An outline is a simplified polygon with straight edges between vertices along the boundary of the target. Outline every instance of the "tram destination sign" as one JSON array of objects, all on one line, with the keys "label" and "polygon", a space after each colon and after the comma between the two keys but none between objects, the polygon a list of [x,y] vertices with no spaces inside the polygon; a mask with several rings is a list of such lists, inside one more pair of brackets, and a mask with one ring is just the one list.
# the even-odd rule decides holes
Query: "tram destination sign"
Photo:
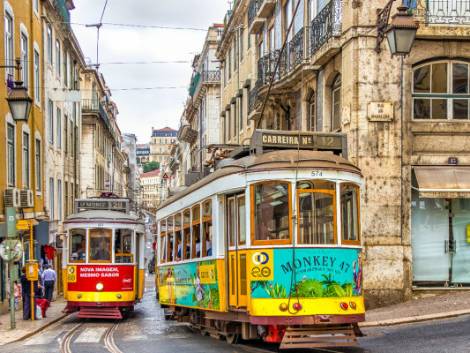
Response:
[{"label": "tram destination sign", "polygon": [[126,199],[81,199],[76,201],[76,212],[82,212],[88,210],[108,210],[124,212],[128,213],[129,209],[129,201]]},{"label": "tram destination sign", "polygon": [[345,134],[337,133],[300,132],[296,131],[256,130],[253,135],[253,142],[254,146],[257,150],[262,149],[292,149],[325,150],[341,153],[346,156],[347,147]]}]

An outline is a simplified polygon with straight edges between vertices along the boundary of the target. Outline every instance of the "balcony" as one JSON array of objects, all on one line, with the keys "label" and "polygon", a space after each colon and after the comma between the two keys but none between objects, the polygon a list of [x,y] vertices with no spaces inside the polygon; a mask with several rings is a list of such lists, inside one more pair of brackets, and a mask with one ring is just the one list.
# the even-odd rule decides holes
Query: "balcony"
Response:
[{"label": "balcony", "polygon": [[460,25],[470,25],[470,0],[428,0],[425,6],[426,6],[424,13],[426,23],[431,24]]},{"label": "balcony", "polygon": [[206,71],[203,71],[202,74],[202,83],[205,84],[220,84],[221,75],[219,70],[210,70]]},{"label": "balcony", "polygon": [[251,34],[254,34],[259,32],[262,28],[264,24],[264,19],[261,18],[257,16],[259,10],[262,2],[264,1],[262,0],[251,0],[249,4],[248,11],[248,27]]},{"label": "balcony", "polygon": [[59,14],[62,18],[63,19],[63,23],[67,25],[67,27],[70,27],[70,12],[74,7],[73,1],[69,0],[54,0],[54,5]]},{"label": "balcony", "polygon": [[111,132],[110,121],[108,115],[102,103],[97,99],[85,99],[81,101],[82,108],[82,112],[85,113],[94,113],[100,116],[103,121],[105,124],[110,130]]},{"label": "balcony", "polygon": [[192,97],[193,97],[197,88],[198,88],[201,76],[202,75],[198,72],[197,71],[193,77],[192,77],[189,89],[188,90],[189,95]]},{"label": "balcony", "polygon": [[341,35],[342,21],[342,0],[331,0],[317,15],[311,22],[310,35],[310,52],[313,56],[330,38]]},{"label": "balcony", "polygon": [[258,16],[262,18],[268,18],[274,11],[276,4],[276,0],[263,0],[265,1],[261,1],[261,4],[258,12]]},{"label": "balcony", "polygon": [[179,130],[178,133],[178,140],[179,140],[192,144],[197,141],[198,133],[196,130],[192,129],[190,125],[182,125]]}]

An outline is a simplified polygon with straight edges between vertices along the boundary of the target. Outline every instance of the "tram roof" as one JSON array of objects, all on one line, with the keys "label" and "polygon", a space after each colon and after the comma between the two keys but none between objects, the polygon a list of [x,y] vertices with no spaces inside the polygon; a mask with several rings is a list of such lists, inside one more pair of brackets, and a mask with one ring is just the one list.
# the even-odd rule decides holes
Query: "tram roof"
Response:
[{"label": "tram roof", "polygon": [[89,210],[73,214],[67,217],[64,223],[71,223],[85,221],[91,221],[102,220],[111,222],[138,223],[143,223],[143,221],[136,215],[129,214],[122,212],[107,210]]},{"label": "tram roof", "polygon": [[184,190],[171,197],[161,204],[156,210],[159,210],[211,182],[222,177],[236,173],[242,173],[259,172],[291,169],[295,168],[304,169],[327,169],[353,173],[361,175],[360,169],[346,159],[331,152],[322,151],[296,150],[278,150],[257,155],[251,155],[235,160],[224,160],[224,163],[214,172],[205,177]]}]

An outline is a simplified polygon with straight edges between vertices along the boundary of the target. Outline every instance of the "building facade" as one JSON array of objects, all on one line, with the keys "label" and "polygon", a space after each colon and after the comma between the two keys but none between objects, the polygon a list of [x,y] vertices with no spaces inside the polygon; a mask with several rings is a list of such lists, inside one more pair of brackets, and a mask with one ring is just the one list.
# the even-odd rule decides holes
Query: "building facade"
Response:
[{"label": "building facade", "polygon": [[71,29],[69,9],[73,9],[73,2],[54,2],[44,1],[42,7],[44,54],[42,58],[44,72],[45,92],[44,96],[45,108],[45,201],[50,220],[49,227],[49,243],[55,243],[56,237],[63,234],[62,222],[68,215],[73,213],[74,201],[79,192],[80,175],[79,142],[81,134],[81,106],[80,79],[79,74],[85,67],[84,58],[79,45]]},{"label": "building facade", "polygon": [[177,131],[168,127],[165,127],[161,129],[156,129],[152,128],[151,140],[149,144],[150,152],[149,161],[157,162],[161,164],[160,165],[168,163],[170,156],[170,152],[171,146],[174,142],[177,135]]},{"label": "building facade", "polygon": [[158,169],[153,171],[145,173],[141,175],[142,205],[143,208],[151,212],[154,212],[163,199],[162,196],[162,182],[161,173]]},{"label": "building facade", "polygon": [[[27,219],[32,220],[37,224],[34,228],[34,236],[37,243],[36,253],[40,246],[48,243],[48,221],[44,201],[45,186],[44,179],[45,138],[44,129],[44,96],[43,81],[44,69],[42,61],[43,51],[43,43],[41,29],[41,18],[42,10],[38,2],[22,1],[1,1],[0,6],[3,16],[3,29],[1,38],[2,52],[2,65],[15,66],[15,59],[20,57],[22,69],[18,76],[13,67],[0,69],[3,83],[0,87],[0,112],[3,121],[0,125],[0,138],[2,142],[0,152],[0,164],[3,168],[0,174],[0,187],[2,195],[0,202],[0,242],[6,238],[5,212],[7,207],[17,207],[17,219]],[[28,122],[14,122],[5,99],[15,80],[23,81],[28,90],[29,97],[33,100],[31,112]],[[7,305],[7,287],[8,279],[6,264],[0,258],[0,312],[5,312]],[[25,252],[24,260],[28,258],[29,254]]]},{"label": "building facade", "polygon": [[129,170],[127,188],[127,194],[131,202],[131,207],[136,213],[139,209],[140,202],[139,198],[140,194],[140,173],[137,162],[137,138],[135,134],[126,133],[122,135],[123,141],[123,150],[127,155],[127,161]]},{"label": "building facade", "polygon": [[116,105],[111,101],[111,95],[102,75],[94,69],[84,69],[82,77],[82,129],[80,153],[81,163],[81,188],[80,197],[95,197],[104,192],[112,192],[121,197],[126,197],[126,174],[127,162],[121,148],[121,138],[116,119],[118,112]]},{"label": "building facade", "polygon": [[149,144],[137,144],[136,149],[136,153],[137,163],[138,167],[142,170],[143,165],[149,162],[150,160],[150,148]]},{"label": "building facade", "polygon": [[[470,154],[465,147],[470,137],[469,110],[469,77],[470,43],[465,36],[470,23],[463,3],[452,1],[406,1],[414,18],[420,25],[411,53],[402,60],[391,56],[386,40],[381,41],[377,12],[389,4],[386,0],[358,1],[321,1],[311,0],[261,1],[253,0],[248,3],[247,27],[253,38],[252,45],[255,49],[255,84],[250,89],[250,96],[256,97],[249,105],[248,117],[255,124],[255,128],[343,133],[347,136],[348,148],[347,157],[362,169],[365,179],[361,202],[362,233],[364,248],[364,286],[369,307],[409,299],[415,290],[466,286],[470,285],[470,272],[466,270],[470,256],[465,230],[470,222],[468,184]],[[235,8],[226,31],[245,13],[245,2],[240,0]],[[397,4],[393,4],[391,14],[396,13]],[[225,57],[224,68],[231,68]]]}]

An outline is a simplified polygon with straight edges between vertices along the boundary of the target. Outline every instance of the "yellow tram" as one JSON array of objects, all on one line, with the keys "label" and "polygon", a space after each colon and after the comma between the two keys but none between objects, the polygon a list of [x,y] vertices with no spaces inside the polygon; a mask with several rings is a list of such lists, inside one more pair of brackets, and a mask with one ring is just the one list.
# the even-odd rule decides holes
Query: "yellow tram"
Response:
[{"label": "yellow tram", "polygon": [[66,237],[64,244],[63,262],[64,297],[67,302],[66,311],[71,312],[78,311],[78,318],[98,318],[121,319],[125,313],[133,310],[135,303],[142,299],[144,288],[144,224],[140,218],[129,212],[129,199],[104,198],[97,198],[76,200],[76,213],[69,216],[64,222]]},{"label": "yellow tram", "polygon": [[223,161],[213,173],[167,200],[157,211],[158,233],[158,261],[157,268],[159,301],[169,314],[205,331],[224,336],[231,342],[238,337],[245,339],[261,338],[267,342],[281,343],[281,348],[315,347],[335,345],[352,345],[356,344],[357,323],[364,320],[365,311],[362,287],[362,275],[359,202],[362,177],[359,169],[343,158],[330,152],[321,151],[285,149]]}]

